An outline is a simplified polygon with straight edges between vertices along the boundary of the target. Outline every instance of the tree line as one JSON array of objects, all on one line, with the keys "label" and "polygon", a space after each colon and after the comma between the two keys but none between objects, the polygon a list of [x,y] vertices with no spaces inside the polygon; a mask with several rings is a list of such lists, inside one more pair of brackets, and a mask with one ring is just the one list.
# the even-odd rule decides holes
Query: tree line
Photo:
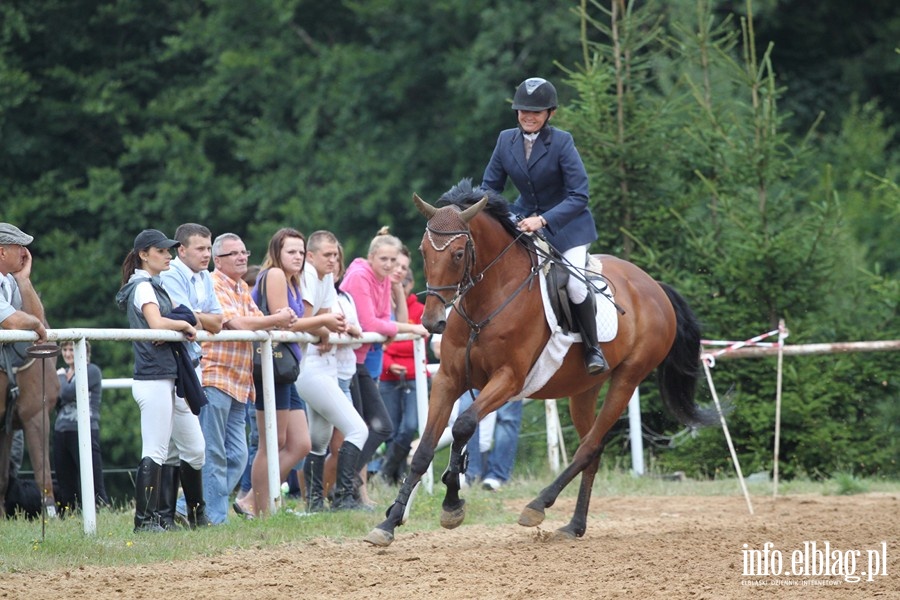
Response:
[{"label": "tree line", "polygon": [[[53,327],[123,327],[126,319],[113,306],[121,262],[135,234],[147,226],[170,232],[188,220],[241,235],[257,257],[278,226],[334,230],[351,256],[362,255],[376,230],[387,223],[414,251],[423,225],[410,200],[413,192],[432,200],[464,176],[479,181],[499,130],[515,124],[508,102],[518,81],[537,74],[556,82],[562,102],[554,124],[572,131],[591,178],[592,206],[601,234],[594,251],[623,255],[682,291],[701,317],[708,338],[750,337],[786,318],[793,342],[897,338],[900,193],[896,125],[900,91],[899,16],[893,2],[786,4],[700,0],[539,2],[384,0],[324,3],[307,0],[137,3],[79,0],[0,3],[0,175],[3,218],[36,236],[34,277]],[[898,452],[898,357],[886,354],[794,359],[786,367],[782,448],[788,474],[827,475],[837,470],[896,476]],[[772,360],[732,362],[715,374],[734,400],[730,423],[746,470],[770,468],[774,388]],[[712,475],[729,468],[720,433],[710,429],[675,447],[665,444],[650,451],[661,467]],[[111,464],[133,464],[137,426],[133,403],[116,401],[104,409],[104,442]],[[131,370],[128,344],[95,344],[94,358],[108,376],[127,376]],[[675,432],[647,382],[647,426],[665,438]]]}]

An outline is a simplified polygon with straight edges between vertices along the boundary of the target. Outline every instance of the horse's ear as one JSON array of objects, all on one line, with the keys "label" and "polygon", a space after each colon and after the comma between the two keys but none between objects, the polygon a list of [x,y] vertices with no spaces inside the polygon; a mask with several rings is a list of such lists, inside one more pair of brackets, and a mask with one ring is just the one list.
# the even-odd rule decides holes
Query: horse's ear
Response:
[{"label": "horse's ear", "polygon": [[416,205],[418,209],[426,218],[430,220],[437,211],[437,208],[429,204],[423,200],[414,192],[413,200]]},{"label": "horse's ear", "polygon": [[486,193],[480,201],[461,212],[459,216],[465,224],[467,223],[476,215],[482,210],[488,201],[488,197]]}]

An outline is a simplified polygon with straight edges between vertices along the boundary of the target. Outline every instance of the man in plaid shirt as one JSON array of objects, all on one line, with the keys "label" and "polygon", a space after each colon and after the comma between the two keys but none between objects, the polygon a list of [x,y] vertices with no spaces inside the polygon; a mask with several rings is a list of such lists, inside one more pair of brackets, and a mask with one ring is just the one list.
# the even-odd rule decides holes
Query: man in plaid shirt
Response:
[{"label": "man in plaid shirt", "polygon": [[[210,403],[202,409],[201,425],[206,442],[206,461],[203,468],[204,488],[207,516],[212,524],[226,522],[229,497],[239,481],[247,462],[248,452],[245,428],[245,403],[255,401],[255,390],[252,378],[253,347],[251,342],[204,342],[204,357],[202,362],[203,384]],[[212,274],[214,290],[223,310],[223,329],[255,331],[288,328],[296,317],[291,309],[285,308],[270,315],[263,315],[251,297],[249,287],[241,278],[246,274],[250,255],[240,237],[232,233],[225,233],[216,237],[212,248],[215,270]]]}]

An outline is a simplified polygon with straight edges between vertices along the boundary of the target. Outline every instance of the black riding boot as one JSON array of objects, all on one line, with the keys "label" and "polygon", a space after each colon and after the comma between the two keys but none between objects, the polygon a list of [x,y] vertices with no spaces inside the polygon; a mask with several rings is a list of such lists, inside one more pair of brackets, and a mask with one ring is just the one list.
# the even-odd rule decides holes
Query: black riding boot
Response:
[{"label": "black riding boot", "polygon": [[157,510],[160,496],[160,479],[161,467],[148,457],[144,457],[139,464],[136,475],[134,532],[164,532],[165,530],[160,524]]},{"label": "black riding boot", "polygon": [[340,448],[338,455],[337,475],[335,485],[335,491],[332,503],[332,510],[359,510],[366,508],[359,500],[356,490],[358,475],[357,464],[361,451],[351,443],[345,441]]},{"label": "black riding boot", "polygon": [[180,464],[181,483],[185,498],[188,522],[191,529],[195,529],[212,525],[205,513],[205,504],[203,488],[202,470],[195,469],[183,460]]},{"label": "black riding boot", "polygon": [[404,475],[406,459],[409,453],[410,446],[402,447],[397,444],[392,442],[389,446],[383,460],[380,475],[387,482],[392,485],[398,485],[402,482]]},{"label": "black riding boot", "polygon": [[321,512],[325,510],[324,499],[324,474],[325,456],[309,453],[306,458],[303,467],[306,489],[307,511],[311,513],[316,512]]},{"label": "black riding boot", "polygon": [[595,298],[589,289],[587,298],[581,304],[572,304],[574,315],[578,322],[581,332],[584,349],[584,359],[587,372],[591,375],[598,375],[609,370],[608,365],[599,347],[597,333],[595,306]]},{"label": "black riding boot", "polygon": [[180,528],[175,521],[176,506],[179,484],[179,466],[165,464],[160,467],[159,497],[157,509],[158,522],[165,529],[169,531],[179,530]]}]

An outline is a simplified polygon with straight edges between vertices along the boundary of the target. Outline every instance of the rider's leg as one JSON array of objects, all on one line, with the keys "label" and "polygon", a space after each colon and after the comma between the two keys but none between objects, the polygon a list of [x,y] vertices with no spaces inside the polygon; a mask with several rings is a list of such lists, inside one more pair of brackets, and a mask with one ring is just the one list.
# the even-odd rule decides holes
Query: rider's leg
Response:
[{"label": "rider's leg", "polygon": [[[597,333],[594,292],[588,289],[583,277],[572,275],[568,278],[567,287],[569,298],[574,310],[574,315],[579,324],[585,353],[584,357],[586,369],[590,375],[598,375],[608,370],[608,366],[599,346]],[[587,261],[587,245],[572,248],[563,253],[564,258],[577,269],[583,269]]]}]

